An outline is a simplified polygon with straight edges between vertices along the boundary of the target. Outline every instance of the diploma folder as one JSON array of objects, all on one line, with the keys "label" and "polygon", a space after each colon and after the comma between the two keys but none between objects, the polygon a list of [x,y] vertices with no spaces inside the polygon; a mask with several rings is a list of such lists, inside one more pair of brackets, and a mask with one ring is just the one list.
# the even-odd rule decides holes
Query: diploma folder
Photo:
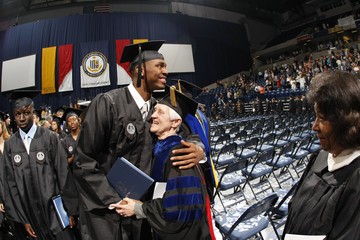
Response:
[{"label": "diploma folder", "polygon": [[107,176],[108,181],[113,188],[114,188],[121,198],[128,197],[132,199],[139,200],[148,190],[154,181],[154,180],[123,157],[119,157],[114,164],[108,173]]},{"label": "diploma folder", "polygon": [[64,229],[69,226],[69,218],[67,213],[64,208],[62,200],[61,195],[57,195],[57,196],[52,197],[52,200],[56,213],[58,219],[62,229]]}]

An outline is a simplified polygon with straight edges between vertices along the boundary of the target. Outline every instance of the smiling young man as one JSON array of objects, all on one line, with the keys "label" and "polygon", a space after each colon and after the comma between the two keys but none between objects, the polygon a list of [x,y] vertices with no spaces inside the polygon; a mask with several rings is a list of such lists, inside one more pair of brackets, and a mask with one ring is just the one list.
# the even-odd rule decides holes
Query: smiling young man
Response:
[{"label": "smiling young man", "polygon": [[[154,90],[164,89],[168,73],[163,55],[157,51],[165,41],[155,41],[125,46],[121,62],[131,61],[130,70],[132,77],[132,82],[127,87],[113,90],[99,95],[93,99],[87,110],[77,143],[77,153],[75,157],[74,172],[80,196],[80,217],[82,236],[83,240],[94,239],[120,239],[124,240],[131,239],[137,240],[144,239],[151,239],[151,232],[148,223],[140,219],[124,219],[118,215],[114,209],[109,208],[110,204],[118,203],[121,199],[107,180],[106,175],[118,157],[123,157],[150,176],[152,164],[153,137],[150,133],[150,113],[157,101],[151,96]],[[185,147],[177,150],[175,160],[181,160],[176,164],[192,167],[204,157],[203,150],[198,148],[194,143],[183,142]]]},{"label": "smiling young man", "polygon": [[[36,126],[33,120],[34,104],[32,100],[26,96],[15,101],[14,108],[15,121],[19,129],[9,140],[5,142],[4,150],[5,170],[6,174],[5,185],[5,206],[8,217],[13,221],[23,224],[29,239],[51,240],[60,239],[73,239],[68,229],[62,230],[58,221],[52,202],[51,198],[61,193],[67,180],[70,187],[75,190],[75,186],[69,173],[67,165],[65,152],[57,136],[46,129]],[[74,222],[70,219],[72,227]],[[68,212],[73,216],[75,213]]]}]

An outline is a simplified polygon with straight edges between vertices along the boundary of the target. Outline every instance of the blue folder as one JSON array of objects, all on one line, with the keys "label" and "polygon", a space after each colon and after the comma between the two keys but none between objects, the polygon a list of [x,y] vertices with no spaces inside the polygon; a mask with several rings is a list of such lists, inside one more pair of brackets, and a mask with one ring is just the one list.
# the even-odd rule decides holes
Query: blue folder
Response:
[{"label": "blue folder", "polygon": [[113,188],[114,188],[121,198],[129,197],[133,199],[140,200],[142,196],[146,193],[154,181],[154,180],[123,157],[119,157],[114,164],[108,173],[107,176],[108,181]]},{"label": "blue folder", "polygon": [[52,201],[55,209],[56,214],[62,229],[64,229],[69,226],[69,218],[67,213],[64,208],[62,200],[61,195],[57,195],[57,196],[52,197]]}]

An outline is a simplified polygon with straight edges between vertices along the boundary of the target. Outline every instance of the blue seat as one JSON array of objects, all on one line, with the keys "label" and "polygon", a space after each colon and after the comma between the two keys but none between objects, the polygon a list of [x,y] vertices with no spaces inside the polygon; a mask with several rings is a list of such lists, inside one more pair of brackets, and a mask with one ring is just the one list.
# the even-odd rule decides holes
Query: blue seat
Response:
[{"label": "blue seat", "polygon": [[[268,189],[274,190],[268,178],[273,170],[273,168],[265,163],[270,160],[273,159],[273,151],[269,151],[261,154],[256,158],[254,163],[249,165],[244,169],[242,171],[243,175],[247,177],[246,181],[243,187],[245,188],[246,185],[249,185],[250,188],[256,200],[257,200],[257,194],[265,191]],[[255,191],[252,185],[252,180],[254,180],[255,179],[259,179],[261,184],[262,183],[266,182],[270,185],[269,186],[268,188],[261,187],[259,192],[255,193]]]},{"label": "blue seat", "polygon": [[237,147],[236,143],[228,143],[222,147],[217,155],[215,162],[215,165],[217,168],[225,166],[233,162],[236,162],[237,160],[237,156],[236,158],[234,154],[236,151]]},{"label": "blue seat", "polygon": [[[235,162],[228,164],[228,165],[225,169],[220,176],[218,185],[216,189],[215,188],[214,200],[216,196],[218,196],[221,203],[226,214],[226,212],[227,212],[221,197],[221,192],[224,191],[228,190],[233,188],[234,189],[233,193],[240,191],[242,194],[247,204],[248,202],[242,189],[241,183],[242,185],[246,180],[246,179],[239,171],[245,168],[247,164],[246,161],[235,161]],[[229,197],[230,194],[225,195]]]},{"label": "blue seat", "polygon": [[[281,189],[281,183],[286,182],[286,181],[291,178],[294,182],[294,178],[289,170],[289,166],[293,163],[293,159],[287,155],[291,154],[295,146],[295,144],[290,142],[283,146],[277,154],[275,154],[273,159],[267,162],[268,165],[273,167],[273,172],[272,170],[273,175],[279,186]],[[280,180],[279,176],[286,173],[290,176],[280,181]],[[277,177],[276,170],[280,169],[280,173]]]},{"label": "blue seat", "polygon": [[244,160],[249,159],[254,157],[258,154],[258,150],[257,152],[256,148],[258,144],[258,138],[256,137],[254,137],[246,141],[244,145],[242,146],[241,150],[234,155],[240,159]]},{"label": "blue seat", "polygon": [[268,216],[266,214],[270,209],[276,202],[278,198],[277,194],[274,193],[269,196],[249,207],[245,208],[236,209],[236,211],[232,212],[229,211],[228,213],[219,215],[215,217],[215,225],[219,230],[224,239],[241,240],[249,239],[251,237],[257,236],[261,235],[261,231],[265,229],[268,225],[270,221]]},{"label": "blue seat", "polygon": [[298,181],[288,190],[284,189],[280,189],[275,192],[279,196],[277,204],[272,207],[269,211],[270,222],[278,239],[280,240],[281,238],[279,232],[279,228],[283,225],[284,225],[286,221],[286,217],[288,214],[288,204],[298,185]]}]

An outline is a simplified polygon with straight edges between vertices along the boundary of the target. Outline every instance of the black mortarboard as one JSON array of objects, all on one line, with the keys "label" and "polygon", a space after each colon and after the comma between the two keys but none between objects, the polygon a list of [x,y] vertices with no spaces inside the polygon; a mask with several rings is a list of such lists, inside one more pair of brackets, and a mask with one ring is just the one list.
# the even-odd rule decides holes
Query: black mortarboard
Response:
[{"label": "black mortarboard", "polygon": [[[175,110],[183,119],[185,118],[187,114],[191,114],[195,116],[198,105],[198,103],[192,99],[188,97],[176,90],[174,86],[173,86],[169,88],[169,93],[162,99],[157,103],[159,104],[163,104]],[[168,88],[168,86],[165,87]]]},{"label": "black mortarboard", "polygon": [[61,106],[57,107],[54,111],[54,113],[56,113],[60,110],[63,110],[61,111],[65,112],[66,108],[65,106]]},{"label": "black mortarboard", "polygon": [[80,117],[80,116],[82,112],[82,110],[81,109],[73,108],[68,107],[68,109],[67,107],[62,118],[63,121],[65,121],[69,118],[67,117],[74,116]]},{"label": "black mortarboard", "polygon": [[[192,83],[188,82],[184,80],[178,79],[179,80],[173,79],[170,81],[176,82],[176,89],[180,92],[188,96],[189,97],[195,98],[202,92],[202,88]],[[192,96],[189,96],[190,95]]]},{"label": "black mortarboard", "polygon": [[6,117],[6,114],[5,113],[0,111],[0,119],[1,121],[5,121]]},{"label": "black mortarboard", "polygon": [[151,41],[134,44],[128,45],[124,47],[123,53],[121,58],[120,63],[127,62],[131,62],[130,65],[130,72],[136,67],[134,66],[138,66],[139,71],[138,72],[137,87],[141,87],[141,64],[148,61],[156,59],[164,59],[163,55],[158,52],[158,51],[162,45],[165,41],[161,40],[156,40],[158,41]]},{"label": "black mortarboard", "polygon": [[38,109],[34,109],[34,114],[41,119],[41,117],[42,113],[41,115],[42,110]]},{"label": "black mortarboard", "polygon": [[90,105],[91,101],[78,101],[77,106],[78,104],[78,106],[82,111],[86,110],[89,105]]},{"label": "black mortarboard", "polygon": [[60,126],[63,122],[63,118],[60,118],[55,115],[52,116],[52,121],[54,121],[58,123]]},{"label": "black mortarboard", "polygon": [[42,90],[16,90],[12,92],[9,99],[16,100],[15,103],[14,108],[17,109],[17,108],[27,106],[34,102],[33,101],[32,99],[42,92],[40,91]]}]

